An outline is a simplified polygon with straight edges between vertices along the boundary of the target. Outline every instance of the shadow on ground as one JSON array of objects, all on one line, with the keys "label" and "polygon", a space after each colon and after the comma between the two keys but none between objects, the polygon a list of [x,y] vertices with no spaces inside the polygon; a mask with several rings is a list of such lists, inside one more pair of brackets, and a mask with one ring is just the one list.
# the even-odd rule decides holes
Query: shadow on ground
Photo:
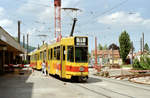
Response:
[{"label": "shadow on ground", "polygon": [[97,78],[91,77],[90,76],[86,82],[79,82],[78,80],[68,79],[62,79],[58,76],[53,75],[49,75],[52,77],[59,80],[64,82],[77,83],[91,83],[102,82],[102,80]]},{"label": "shadow on ground", "polygon": [[32,95],[33,83],[31,83],[27,82],[27,80],[31,74],[31,73],[29,70],[26,75],[26,73],[17,74],[15,73],[16,74],[12,73],[6,74],[2,76],[0,76],[0,98],[32,98]]},{"label": "shadow on ground", "polygon": [[86,83],[91,83],[102,82],[102,80],[97,78],[91,77],[90,76]]}]

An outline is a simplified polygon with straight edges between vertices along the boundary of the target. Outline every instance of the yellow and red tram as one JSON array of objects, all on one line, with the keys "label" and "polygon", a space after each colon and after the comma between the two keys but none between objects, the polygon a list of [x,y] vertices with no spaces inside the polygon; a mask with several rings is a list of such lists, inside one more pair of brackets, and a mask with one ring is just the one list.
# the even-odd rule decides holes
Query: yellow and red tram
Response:
[{"label": "yellow and red tram", "polygon": [[31,55],[31,65],[34,61],[35,67],[32,68],[41,69],[42,67],[42,65],[41,64],[44,59],[46,62],[47,67],[46,68],[48,73],[53,75],[57,75],[61,78],[70,79],[74,78],[78,78],[81,81],[86,81],[88,78],[88,37],[76,36],[72,37],[63,38],[58,42],[53,43],[49,45],[44,45],[37,50],[33,53]]}]

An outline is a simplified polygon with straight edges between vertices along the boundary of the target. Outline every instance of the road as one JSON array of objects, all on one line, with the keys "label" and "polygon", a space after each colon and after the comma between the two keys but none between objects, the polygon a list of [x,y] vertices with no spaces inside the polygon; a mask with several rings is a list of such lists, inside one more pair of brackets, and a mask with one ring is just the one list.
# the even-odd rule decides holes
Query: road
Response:
[{"label": "road", "polygon": [[94,77],[91,73],[87,82],[88,83],[74,83],[60,80],[51,76],[43,76],[41,72],[37,71],[34,71],[32,74],[16,75],[17,74],[13,75],[11,74],[0,77],[0,98],[150,98],[150,87],[149,85],[137,84],[126,81],[117,80],[104,78],[95,76]]}]

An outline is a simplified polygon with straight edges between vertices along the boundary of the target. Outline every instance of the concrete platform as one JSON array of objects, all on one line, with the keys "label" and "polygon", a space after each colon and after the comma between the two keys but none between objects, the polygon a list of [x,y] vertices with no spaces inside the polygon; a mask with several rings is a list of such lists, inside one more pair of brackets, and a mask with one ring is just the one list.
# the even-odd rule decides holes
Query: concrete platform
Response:
[{"label": "concrete platform", "polygon": [[20,74],[22,75],[16,73],[14,74],[8,74],[4,76],[0,77],[0,98],[150,98],[150,86],[148,85],[137,84],[126,81],[121,81],[109,78],[110,79],[106,78],[95,76],[92,75],[93,71],[90,69],[89,79],[88,79],[87,83],[74,83],[66,81],[63,81],[50,76],[45,76],[39,71],[34,71],[32,74],[30,69],[24,69],[24,74]]}]

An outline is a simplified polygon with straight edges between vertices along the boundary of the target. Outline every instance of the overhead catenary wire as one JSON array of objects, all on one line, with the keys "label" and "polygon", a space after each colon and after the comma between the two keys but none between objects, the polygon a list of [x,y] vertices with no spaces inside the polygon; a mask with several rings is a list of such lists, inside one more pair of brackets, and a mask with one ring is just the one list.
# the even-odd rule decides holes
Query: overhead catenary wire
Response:
[{"label": "overhead catenary wire", "polygon": [[[90,16],[95,17],[99,17],[105,15],[115,9],[128,2],[128,0],[123,0],[123,1],[117,4],[103,12],[97,15],[93,15],[93,14]],[[87,20],[84,22],[81,23],[86,25],[83,25],[85,28],[88,23],[93,23],[91,24],[97,23],[95,19],[94,22],[91,18],[90,20],[87,21]],[[91,12],[94,13],[94,11],[90,11],[91,14]],[[93,21],[90,21],[91,20]]]}]

